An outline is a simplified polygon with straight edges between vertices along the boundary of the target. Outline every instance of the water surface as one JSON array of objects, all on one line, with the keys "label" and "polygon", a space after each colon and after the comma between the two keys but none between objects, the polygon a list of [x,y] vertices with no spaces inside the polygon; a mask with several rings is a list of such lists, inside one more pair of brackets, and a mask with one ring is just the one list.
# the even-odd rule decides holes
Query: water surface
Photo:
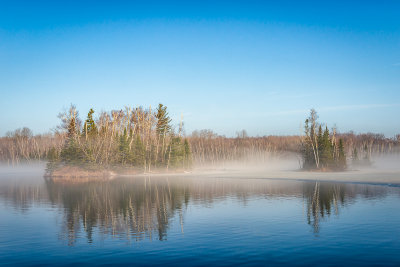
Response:
[{"label": "water surface", "polygon": [[46,181],[38,174],[2,173],[0,179],[0,265],[63,265],[86,264],[106,265],[119,264],[142,265],[191,265],[195,266],[214,265],[277,265],[281,264],[302,265],[400,265],[400,188],[380,185],[329,183],[310,181],[286,181],[259,179],[183,177],[120,177],[108,182],[72,183],[57,183]]}]

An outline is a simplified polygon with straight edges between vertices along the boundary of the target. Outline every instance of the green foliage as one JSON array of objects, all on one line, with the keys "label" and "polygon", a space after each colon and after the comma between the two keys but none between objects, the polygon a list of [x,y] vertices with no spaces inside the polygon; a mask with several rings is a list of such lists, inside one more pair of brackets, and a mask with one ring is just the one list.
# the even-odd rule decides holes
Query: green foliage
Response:
[{"label": "green foliage", "polygon": [[327,127],[326,128],[320,141],[319,139],[319,144],[320,154],[319,152],[320,157],[320,161],[321,167],[330,168],[334,165],[333,149],[331,139],[330,141],[329,131]]},{"label": "green foliage", "polygon": [[133,154],[133,165],[142,167],[144,165],[145,161],[145,148],[141,140],[139,135],[136,136],[136,137]]},{"label": "green foliage", "polygon": [[88,113],[87,118],[84,124],[83,131],[83,135],[86,137],[92,137],[96,135],[97,133],[97,128],[95,123],[93,119],[93,116],[94,110],[91,108]]},{"label": "green foliage", "polygon": [[71,116],[70,120],[69,121],[68,127],[67,131],[68,130],[67,134],[68,138],[74,138],[76,136],[77,132],[76,118],[75,116]]},{"label": "green foliage", "polygon": [[47,164],[47,170],[52,170],[57,167],[59,160],[60,156],[55,147],[51,147],[47,154],[48,163]]},{"label": "green foliage", "polygon": [[337,166],[339,170],[343,170],[346,169],[347,166],[346,161],[346,157],[344,149],[343,141],[341,138],[339,141],[339,151],[338,164]]},{"label": "green foliage", "polygon": [[184,145],[184,168],[191,168],[192,164],[192,154],[191,152],[189,143],[187,139],[185,139],[184,142],[183,147]]},{"label": "green foliage", "polygon": [[170,151],[169,156],[169,167],[175,168],[184,167],[183,165],[185,157],[185,150],[180,137],[172,137],[172,139],[169,148]]},{"label": "green foliage", "polygon": [[[303,160],[303,169],[310,169],[333,170],[344,170],[346,167],[346,158],[344,145],[342,139],[339,140],[339,144],[336,143],[335,130],[332,135],[326,126],[324,131],[322,131],[322,127],[316,120],[318,117],[315,110],[311,110],[310,117],[305,120],[305,137],[301,145],[301,152]],[[317,126],[319,131],[316,133]]]},{"label": "green foliage", "polygon": [[157,109],[156,118],[157,120],[156,131],[158,135],[163,135],[171,130],[171,128],[170,124],[171,120],[169,116],[168,117],[167,107],[162,105],[161,103],[160,103]]},{"label": "green foliage", "polygon": [[70,165],[78,165],[84,162],[84,158],[85,158],[82,153],[82,151],[77,143],[74,138],[70,138],[66,143],[61,151],[60,156],[60,160],[64,163]]},{"label": "green foliage", "polygon": [[132,168],[146,171],[161,167],[172,169],[176,168],[181,169],[190,168],[192,159],[189,142],[175,135],[170,125],[171,121],[168,115],[167,107],[160,104],[155,115],[150,109],[146,110],[139,108],[132,110],[128,108],[124,111],[113,111],[109,113],[102,112],[96,123],[93,117],[94,109],[89,110],[81,135],[79,131],[77,113],[74,108],[70,110],[70,115],[62,117],[65,126],[67,139],[64,144],[59,155],[54,155],[53,151],[49,152],[49,169],[58,166],[72,165],[87,168]]}]

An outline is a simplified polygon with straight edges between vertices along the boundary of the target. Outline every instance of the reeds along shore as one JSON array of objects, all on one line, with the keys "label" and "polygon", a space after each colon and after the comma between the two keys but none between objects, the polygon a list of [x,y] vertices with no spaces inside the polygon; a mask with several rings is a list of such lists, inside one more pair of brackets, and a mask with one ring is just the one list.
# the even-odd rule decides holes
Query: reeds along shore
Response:
[{"label": "reeds along shore", "polygon": [[[66,148],[67,143],[78,147],[80,151],[77,160],[107,166],[115,164],[127,166],[133,162],[135,166],[140,165],[142,169],[151,170],[155,168],[169,168],[175,166],[186,168],[192,166],[219,164],[223,162],[254,160],[261,162],[266,162],[272,157],[283,155],[288,152],[301,154],[306,135],[290,136],[274,136],[248,137],[244,131],[238,133],[236,137],[228,137],[219,135],[209,130],[194,131],[191,135],[184,136],[181,122],[176,131],[172,131],[171,121],[168,115],[162,115],[167,108],[163,105],[159,115],[160,105],[156,110],[139,108],[130,108],[97,114],[97,119],[93,118],[95,113],[90,111],[86,120],[82,123],[74,106],[59,116],[63,123],[53,134],[35,135],[27,128],[18,129],[0,138],[0,162],[11,165],[38,160],[55,160],[60,159],[62,150]],[[361,164],[366,163],[375,156],[380,155],[400,153],[400,134],[393,138],[388,138],[381,134],[367,133],[363,134],[347,133],[337,133],[330,129],[329,134],[330,139],[335,134],[336,140],[342,139],[344,152],[347,156],[348,161]],[[75,132],[69,132],[68,127],[72,117],[75,121]],[[65,160],[75,160],[69,155],[64,153]],[[318,137],[318,127],[315,131]],[[137,153],[128,153],[133,151]]]}]

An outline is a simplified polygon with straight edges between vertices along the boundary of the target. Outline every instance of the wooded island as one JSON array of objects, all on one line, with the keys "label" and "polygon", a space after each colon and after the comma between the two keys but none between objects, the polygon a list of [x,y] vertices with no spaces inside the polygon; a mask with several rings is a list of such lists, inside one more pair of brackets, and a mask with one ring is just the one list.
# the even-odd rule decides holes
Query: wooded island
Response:
[{"label": "wooded island", "polygon": [[101,112],[96,123],[93,118],[94,110],[90,109],[82,127],[75,107],[71,106],[69,110],[59,116],[62,121],[61,129],[67,130],[67,137],[61,149],[51,148],[49,152],[47,170],[49,176],[71,176],[106,175],[108,171],[120,173],[139,173],[155,171],[182,170],[190,169],[192,163],[190,147],[188,141],[182,137],[182,126],[176,134],[171,125],[171,120],[168,114],[166,106],[159,104],[155,112],[149,107],[148,109],[138,108],[107,112]]}]

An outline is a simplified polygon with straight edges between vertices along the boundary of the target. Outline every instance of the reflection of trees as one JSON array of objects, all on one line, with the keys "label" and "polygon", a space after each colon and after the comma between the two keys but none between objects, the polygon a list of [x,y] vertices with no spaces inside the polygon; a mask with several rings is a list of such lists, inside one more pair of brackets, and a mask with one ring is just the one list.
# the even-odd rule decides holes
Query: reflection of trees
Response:
[{"label": "reflection of trees", "polygon": [[66,185],[50,182],[47,185],[51,202],[63,204],[65,214],[65,231],[70,243],[74,243],[82,225],[89,241],[92,242],[93,228],[98,227],[101,234],[116,236],[127,238],[141,239],[147,235],[150,239],[156,232],[159,240],[165,240],[170,219],[174,216],[177,210],[182,216],[182,207],[185,202],[186,197],[184,188],[173,186],[166,180],[162,183],[151,183],[151,180],[145,179],[137,179],[133,180],[119,180],[108,182],[96,182],[84,184],[73,184]]},{"label": "reflection of trees", "polygon": [[344,204],[345,200],[345,192],[346,186],[343,184],[333,184],[321,183],[317,181],[314,186],[312,183],[306,183],[304,186],[304,196],[307,202],[307,218],[308,224],[312,225],[315,233],[319,232],[319,224],[320,220],[326,216],[330,216],[333,208],[334,214],[338,216],[339,210],[339,204]]},{"label": "reflection of trees", "polygon": [[38,204],[44,202],[47,198],[47,194],[46,190],[42,187],[38,185],[25,185],[11,184],[13,185],[7,186],[0,185],[0,198],[4,199],[5,202],[11,203],[14,208],[19,210],[24,211],[28,210],[33,204]]},{"label": "reflection of trees", "polygon": [[320,228],[320,222],[333,213],[337,216],[339,213],[339,207],[344,205],[346,203],[353,201],[359,194],[366,198],[385,196],[387,192],[387,187],[374,187],[367,185],[360,185],[336,183],[326,183],[318,181],[314,183],[305,183],[303,187],[303,196],[306,201],[307,207],[307,221],[313,228],[315,233],[318,233]]},{"label": "reflection of trees", "polygon": [[95,233],[101,236],[111,236],[123,239],[141,240],[145,238],[165,240],[172,220],[176,220],[180,223],[183,231],[183,217],[187,204],[212,206],[216,202],[226,199],[234,199],[246,206],[248,199],[261,198],[275,198],[279,197],[290,198],[303,196],[307,209],[307,221],[313,228],[316,233],[320,230],[320,222],[333,214],[338,214],[342,205],[355,201],[356,197],[373,198],[385,196],[391,189],[387,187],[365,185],[316,182],[305,182],[269,180],[243,179],[168,177],[137,177],[133,178],[118,178],[109,182],[69,183],[56,183],[48,181],[45,186],[36,184],[32,185],[12,183],[0,184],[0,199],[18,209],[25,210],[37,203],[50,203],[55,207],[62,207],[64,217],[62,221],[62,234],[72,245],[83,231],[88,241],[92,243]]}]

